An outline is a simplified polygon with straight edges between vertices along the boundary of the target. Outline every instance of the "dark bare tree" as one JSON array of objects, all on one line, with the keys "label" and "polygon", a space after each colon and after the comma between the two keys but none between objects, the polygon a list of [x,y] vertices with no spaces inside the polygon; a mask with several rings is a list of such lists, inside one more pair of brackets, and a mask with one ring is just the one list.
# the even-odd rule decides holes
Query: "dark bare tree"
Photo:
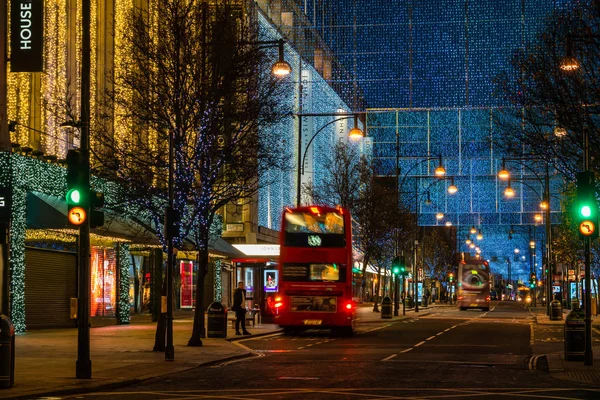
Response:
[{"label": "dark bare tree", "polygon": [[361,187],[360,172],[361,165],[364,161],[361,157],[359,150],[356,143],[340,141],[335,144],[332,154],[325,158],[323,171],[324,175],[324,179],[314,182],[309,182],[303,186],[302,191],[304,198],[312,203],[333,206],[341,206],[353,212],[359,193],[360,185]]},{"label": "dark bare tree", "polygon": [[[269,169],[288,169],[289,155],[273,127],[291,114],[288,101],[282,100],[288,86],[270,74],[270,68],[277,55],[257,45],[259,35],[252,2],[224,1],[164,0],[157,9],[132,8],[116,43],[119,55],[112,80],[114,89],[107,95],[103,109],[110,110],[98,123],[97,147],[93,171],[123,187],[119,206],[126,207],[134,217],[151,221],[164,247],[163,220],[166,207],[171,199],[178,217],[174,247],[182,249],[188,240],[198,252],[198,273],[194,325],[188,345],[199,346],[204,333],[204,280],[209,264],[210,228],[218,211],[228,203],[253,199]],[[164,335],[158,322],[156,348],[164,349]],[[169,174],[169,148],[173,153],[173,174]],[[169,196],[169,178],[173,185],[173,196]]]},{"label": "dark bare tree", "polygon": [[[582,169],[583,147],[583,131],[587,128],[589,135],[591,163],[589,168],[596,171],[600,166],[600,140],[598,136],[599,129],[600,81],[598,77],[600,62],[600,2],[587,0],[559,9],[548,20],[545,28],[534,41],[516,53],[511,62],[511,69],[496,78],[497,95],[510,106],[496,113],[496,122],[502,129],[502,135],[494,140],[496,145],[516,156],[535,154],[550,162],[568,177],[573,177],[575,172]],[[570,51],[581,67],[571,71],[564,71],[559,67]]]}]

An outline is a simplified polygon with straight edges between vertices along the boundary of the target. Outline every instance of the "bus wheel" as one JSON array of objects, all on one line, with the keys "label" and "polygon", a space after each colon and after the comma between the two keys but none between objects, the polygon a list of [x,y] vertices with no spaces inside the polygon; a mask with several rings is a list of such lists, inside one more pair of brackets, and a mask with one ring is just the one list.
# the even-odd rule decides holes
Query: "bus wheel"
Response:
[{"label": "bus wheel", "polygon": [[283,330],[284,335],[289,336],[293,335],[294,334],[294,330],[290,327],[284,327]]},{"label": "bus wheel", "polygon": [[352,327],[344,327],[338,329],[337,332],[340,336],[348,337],[352,337],[354,333]]},{"label": "bus wheel", "polygon": [[466,309],[466,307],[460,307],[460,309],[459,307],[460,311],[465,311]]}]

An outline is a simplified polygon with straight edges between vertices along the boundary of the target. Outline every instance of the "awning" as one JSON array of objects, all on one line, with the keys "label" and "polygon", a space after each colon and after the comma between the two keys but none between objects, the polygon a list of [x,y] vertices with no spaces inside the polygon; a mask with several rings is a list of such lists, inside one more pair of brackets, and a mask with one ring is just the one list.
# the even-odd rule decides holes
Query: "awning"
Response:
[{"label": "awning", "polygon": [[[64,229],[71,228],[67,223],[67,208],[66,201],[60,198],[37,192],[27,192],[27,229]],[[96,235],[125,239],[137,244],[160,245],[154,229],[148,225],[130,218],[123,217],[112,211],[105,209],[105,222],[103,226],[90,230]],[[221,238],[209,241],[209,252],[220,256],[234,258],[242,257],[245,255]]]}]

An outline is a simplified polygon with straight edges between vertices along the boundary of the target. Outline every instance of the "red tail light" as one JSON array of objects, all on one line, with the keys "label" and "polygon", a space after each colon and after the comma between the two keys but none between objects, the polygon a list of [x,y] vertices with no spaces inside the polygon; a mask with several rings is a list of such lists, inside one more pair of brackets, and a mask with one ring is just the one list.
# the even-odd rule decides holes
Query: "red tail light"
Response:
[{"label": "red tail light", "polygon": [[486,301],[490,301],[490,296],[487,296],[486,299]]},{"label": "red tail light", "polygon": [[350,302],[347,302],[345,306],[346,310],[352,310],[353,306],[354,305]]},{"label": "red tail light", "polygon": [[463,299],[463,296],[460,296],[456,299],[461,300]]},{"label": "red tail light", "polygon": [[275,300],[275,305],[274,303],[275,308],[279,308],[283,306],[283,303],[281,298],[280,297],[276,297]]}]

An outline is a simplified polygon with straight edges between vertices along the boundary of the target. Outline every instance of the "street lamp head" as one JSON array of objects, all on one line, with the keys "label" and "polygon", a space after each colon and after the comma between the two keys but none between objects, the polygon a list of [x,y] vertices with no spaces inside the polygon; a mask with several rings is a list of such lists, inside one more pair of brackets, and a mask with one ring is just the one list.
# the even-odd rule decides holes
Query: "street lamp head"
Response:
[{"label": "street lamp head", "polygon": [[446,221],[445,225],[448,227],[452,226],[452,222],[450,221]]},{"label": "street lamp head", "polygon": [[534,219],[537,222],[541,222],[542,220],[542,215],[540,214],[535,214]]},{"label": "street lamp head", "polygon": [[505,165],[505,161],[503,157],[502,162],[502,167],[500,171],[498,173],[498,177],[500,180],[507,181],[510,177],[510,172],[506,169]]},{"label": "street lamp head", "polygon": [[354,114],[354,126],[350,131],[348,135],[351,140],[356,140],[360,139],[364,137],[364,133],[358,126],[358,115]]},{"label": "street lamp head", "polygon": [[457,193],[458,189],[456,185],[455,187],[454,181],[452,178],[451,184],[447,189],[449,194],[453,194]]},{"label": "street lamp head", "polygon": [[515,196],[515,192],[513,188],[512,188],[510,184],[510,179],[508,182],[508,185],[504,192],[504,195],[508,198],[512,198]]},{"label": "street lamp head", "polygon": [[291,73],[292,69],[289,63],[282,59],[275,62],[272,67],[272,73],[275,75],[279,77],[283,77],[288,75]]},{"label": "street lamp head", "polygon": [[473,225],[470,230],[471,235],[472,234],[475,234],[477,231],[475,227]]},{"label": "street lamp head", "polygon": [[567,135],[567,131],[565,128],[556,126],[553,131],[553,132],[556,137],[561,138],[566,136]]},{"label": "street lamp head", "polygon": [[566,55],[561,61],[559,66],[561,70],[565,71],[566,72],[571,72],[576,70],[580,68],[580,65],[576,58],[572,56]]},{"label": "street lamp head", "polygon": [[441,213],[437,213],[436,215],[436,219],[439,220],[440,220],[444,218],[444,214],[440,212]]},{"label": "street lamp head", "polygon": [[507,181],[510,177],[510,172],[507,170],[503,168],[498,173],[498,177],[500,180]]},{"label": "street lamp head", "polygon": [[434,173],[436,177],[441,177],[445,176],[446,172],[445,168],[443,166],[442,162],[442,158],[443,157],[439,156],[439,164],[437,168],[435,169]]},{"label": "street lamp head", "polygon": [[540,207],[542,210],[546,210],[548,207],[548,202],[545,200],[544,200],[540,203]]},{"label": "street lamp head", "polygon": [[284,60],[284,40],[282,39],[277,40],[278,52],[279,57],[277,62],[275,62],[272,68],[272,73],[279,77],[283,77],[288,75],[291,73],[292,69],[290,64]]},{"label": "street lamp head", "polygon": [[483,236],[481,230],[479,230],[476,238],[478,239],[476,240],[482,240],[483,238]]},{"label": "street lamp head", "polygon": [[531,240],[533,241],[530,241],[530,248],[534,249],[536,246],[535,241]]}]

